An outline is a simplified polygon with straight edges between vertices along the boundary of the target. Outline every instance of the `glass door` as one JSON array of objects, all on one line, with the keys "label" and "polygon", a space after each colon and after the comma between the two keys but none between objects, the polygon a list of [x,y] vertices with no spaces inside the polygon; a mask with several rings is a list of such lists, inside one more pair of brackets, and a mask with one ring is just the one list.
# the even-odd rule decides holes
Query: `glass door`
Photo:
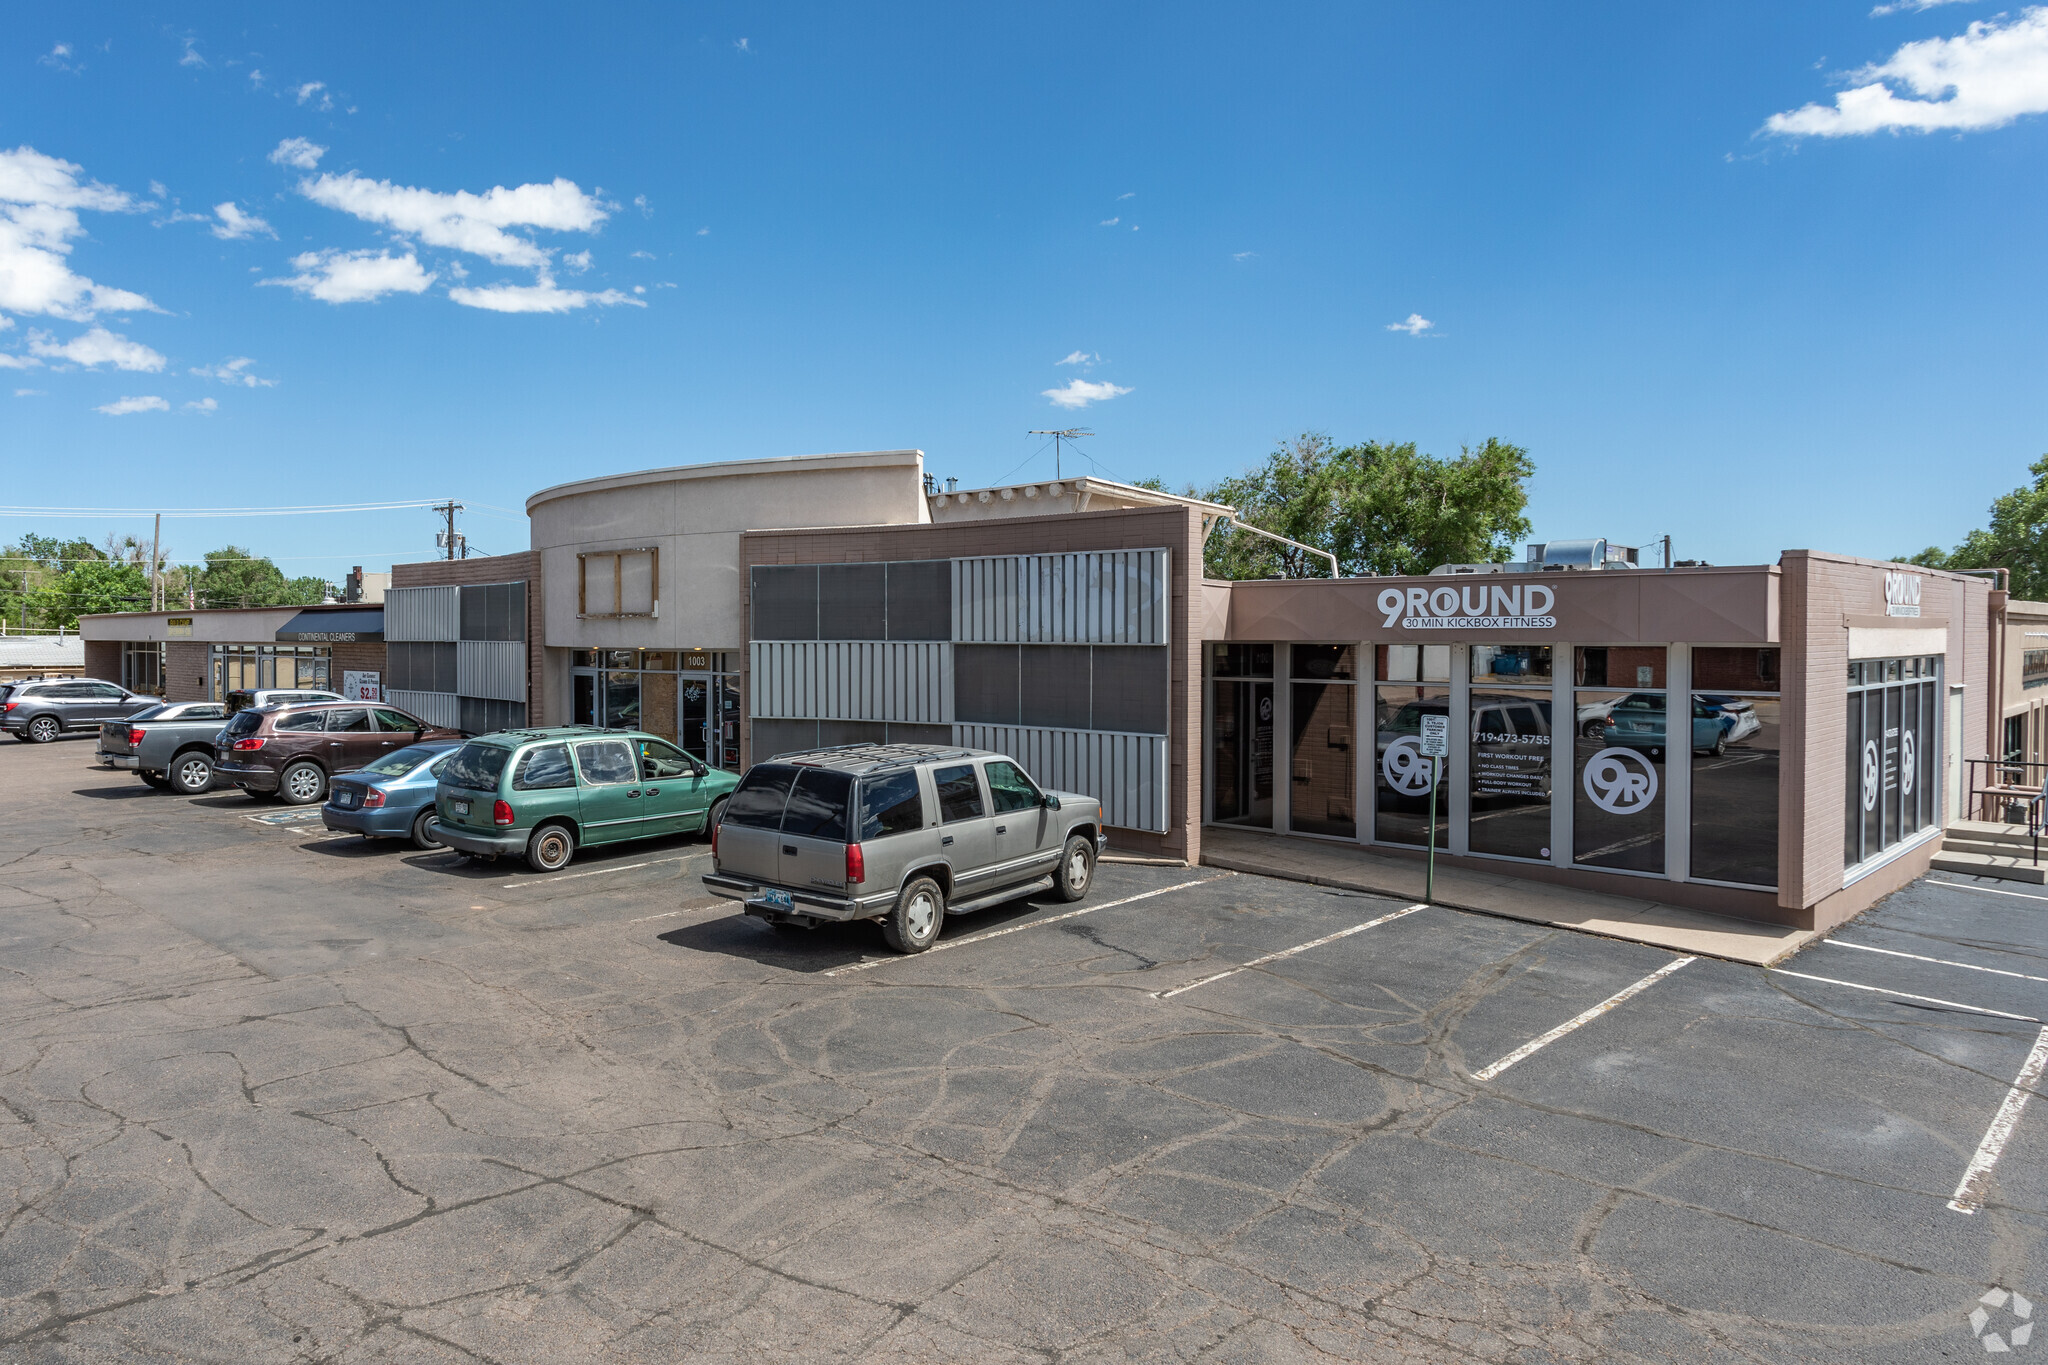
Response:
[{"label": "glass door", "polygon": [[1215,823],[1269,829],[1273,826],[1274,730],[1275,710],[1272,645],[1216,644],[1210,646],[1210,816]]},{"label": "glass door", "polygon": [[684,751],[706,764],[715,766],[712,732],[713,717],[710,703],[714,693],[712,676],[705,673],[685,673],[680,675],[677,693],[678,717],[677,742]]}]

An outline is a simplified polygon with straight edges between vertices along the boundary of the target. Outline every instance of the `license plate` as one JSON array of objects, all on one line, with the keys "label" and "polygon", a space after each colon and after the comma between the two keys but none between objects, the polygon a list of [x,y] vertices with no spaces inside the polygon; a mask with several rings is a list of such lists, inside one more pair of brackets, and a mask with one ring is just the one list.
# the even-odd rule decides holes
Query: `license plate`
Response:
[{"label": "license plate", "polygon": [[787,911],[793,909],[793,899],[789,892],[778,890],[763,890],[757,898],[759,903],[769,908]]},{"label": "license plate", "polygon": [[459,817],[467,817],[470,813],[470,802],[457,800],[451,803],[454,814]]},{"label": "license plate", "polygon": [[346,791],[336,792],[335,803],[337,807],[346,808],[352,806],[355,800],[353,793]]}]

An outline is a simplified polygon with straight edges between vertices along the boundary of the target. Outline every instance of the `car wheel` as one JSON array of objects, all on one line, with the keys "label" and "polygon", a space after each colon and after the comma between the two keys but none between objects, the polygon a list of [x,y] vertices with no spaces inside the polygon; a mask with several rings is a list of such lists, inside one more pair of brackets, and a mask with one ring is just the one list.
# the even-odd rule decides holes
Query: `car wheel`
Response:
[{"label": "car wheel", "polygon": [[202,753],[188,753],[175,760],[169,776],[169,785],[181,794],[194,795],[203,793],[211,788],[214,778],[213,762]]},{"label": "car wheel", "polygon": [[147,785],[155,789],[166,789],[170,784],[170,780],[165,774],[147,771],[138,771],[138,777]]},{"label": "car wheel", "polygon": [[935,881],[925,877],[917,877],[902,889],[895,905],[882,922],[884,937],[890,947],[901,953],[917,953],[927,950],[937,938],[944,915],[944,895]]},{"label": "car wheel", "polygon": [[1092,839],[1084,835],[1076,835],[1069,838],[1062,850],[1060,861],[1055,873],[1055,892],[1059,899],[1065,902],[1079,901],[1086,895],[1092,882],[1092,873],[1095,862],[1095,847]]},{"label": "car wheel", "polygon": [[1711,750],[1713,756],[1720,757],[1725,755],[1727,747],[1725,737],[1720,737],[1715,740]]},{"label": "car wheel", "polygon": [[431,806],[420,812],[411,826],[411,841],[416,848],[423,850],[431,850],[443,847],[440,841],[430,832],[429,825],[436,813]]},{"label": "car wheel", "polygon": [[718,826],[721,821],[727,805],[726,798],[721,797],[712,804],[707,814],[704,831],[707,835]]},{"label": "car wheel", "polygon": [[546,825],[534,831],[526,848],[525,859],[534,870],[542,872],[558,871],[570,862],[574,854],[575,840],[570,831],[561,825]]},{"label": "car wheel", "polygon": [[1581,728],[1581,737],[1589,739],[1599,739],[1604,736],[1605,724],[1597,720],[1588,722]]},{"label": "car wheel", "polygon": [[61,724],[55,717],[41,716],[32,720],[23,733],[23,737],[28,743],[45,744],[55,741],[61,734]]},{"label": "car wheel", "polygon": [[317,803],[325,796],[327,785],[325,774],[317,765],[309,762],[298,762],[288,766],[279,777],[278,796],[286,803],[292,805],[307,805]]}]

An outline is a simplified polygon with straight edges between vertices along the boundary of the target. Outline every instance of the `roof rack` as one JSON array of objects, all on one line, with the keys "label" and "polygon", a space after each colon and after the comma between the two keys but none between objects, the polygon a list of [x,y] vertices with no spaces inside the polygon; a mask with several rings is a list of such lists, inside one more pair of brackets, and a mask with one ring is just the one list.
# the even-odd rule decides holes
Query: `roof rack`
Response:
[{"label": "roof rack", "polygon": [[852,766],[854,771],[864,774],[910,766],[929,761],[952,759],[971,760],[984,755],[985,751],[950,745],[894,744],[869,742],[798,749],[774,755],[769,761],[797,763],[814,758],[868,758],[867,762]]}]

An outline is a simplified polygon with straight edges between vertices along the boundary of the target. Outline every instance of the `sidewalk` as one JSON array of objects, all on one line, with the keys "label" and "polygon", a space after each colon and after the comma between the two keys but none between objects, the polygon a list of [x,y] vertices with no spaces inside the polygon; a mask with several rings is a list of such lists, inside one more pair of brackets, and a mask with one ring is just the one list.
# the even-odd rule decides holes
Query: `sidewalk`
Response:
[{"label": "sidewalk", "polygon": [[[1439,864],[1435,878],[1436,904],[1642,943],[1682,953],[1716,957],[1758,966],[1775,965],[1823,935],[1819,932],[1716,915],[1648,900],[1593,892]],[[1364,848],[1208,826],[1202,830],[1202,864],[1226,869],[1419,901],[1424,893],[1425,867],[1422,861],[1376,854]]]}]

